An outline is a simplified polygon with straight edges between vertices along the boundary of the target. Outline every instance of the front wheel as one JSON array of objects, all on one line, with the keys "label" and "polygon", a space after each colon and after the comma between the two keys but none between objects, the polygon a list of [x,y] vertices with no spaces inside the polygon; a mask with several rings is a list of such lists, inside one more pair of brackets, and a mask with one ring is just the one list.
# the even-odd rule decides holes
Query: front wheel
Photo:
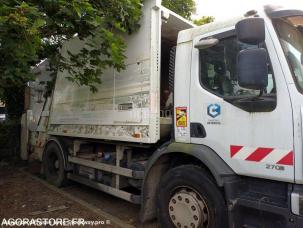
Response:
[{"label": "front wheel", "polygon": [[164,177],[161,179],[158,192],[158,217],[161,227],[196,228],[215,228],[228,227],[226,205],[223,197],[218,188],[209,176],[201,168],[191,165],[185,165],[172,169],[166,173]]}]

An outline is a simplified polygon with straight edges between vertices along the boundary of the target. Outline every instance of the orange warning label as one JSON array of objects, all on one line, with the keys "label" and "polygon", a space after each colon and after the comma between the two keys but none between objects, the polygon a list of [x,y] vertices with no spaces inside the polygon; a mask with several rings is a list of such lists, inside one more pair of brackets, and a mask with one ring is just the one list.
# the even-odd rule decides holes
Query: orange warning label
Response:
[{"label": "orange warning label", "polygon": [[187,107],[177,107],[176,110],[176,127],[187,127]]}]

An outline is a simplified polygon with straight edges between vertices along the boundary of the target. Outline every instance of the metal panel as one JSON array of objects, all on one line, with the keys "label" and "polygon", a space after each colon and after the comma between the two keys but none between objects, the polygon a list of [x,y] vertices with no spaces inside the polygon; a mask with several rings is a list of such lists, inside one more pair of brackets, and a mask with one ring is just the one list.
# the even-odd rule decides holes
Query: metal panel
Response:
[{"label": "metal panel", "polygon": [[145,172],[139,171],[134,171],[130,169],[119,167],[102,163],[92,161],[78,158],[69,156],[68,160],[69,162],[84,166],[93,168],[99,170],[105,171],[111,173],[117,174],[123,176],[138,179],[143,179],[144,173]]},{"label": "metal panel", "polygon": [[[176,57],[175,85],[174,101],[175,109],[175,116],[174,120],[175,128],[175,136],[176,142],[186,143],[190,143],[190,126],[189,122],[190,110],[189,103],[190,105],[190,83],[191,79],[190,77],[191,63],[192,59],[191,57],[192,45],[192,41],[187,43],[179,44],[177,48]],[[177,119],[179,119],[179,111],[183,116],[183,122],[181,125],[177,123]]]},{"label": "metal panel", "polygon": [[[131,35],[126,35],[123,37],[127,46],[125,54],[126,58],[126,69],[120,72],[118,72],[113,69],[107,69],[102,75],[102,84],[97,85],[98,93],[91,93],[88,87],[84,86],[80,87],[66,79],[68,72],[60,72],[57,79],[50,118],[49,134],[54,135],[111,140],[147,143],[156,143],[160,138],[160,100],[161,36],[177,39],[177,35],[178,31],[193,27],[191,23],[162,7],[159,0],[146,0],[144,3],[140,30]],[[75,53],[80,51],[82,47],[86,45],[85,42],[76,38],[65,44],[62,50],[66,54],[68,50]],[[166,12],[166,23],[162,28],[161,12]]]},{"label": "metal panel", "polygon": [[[160,112],[157,108],[152,116],[151,100],[155,91],[160,91],[159,82],[159,72],[154,68],[159,68],[159,65],[154,65],[155,58],[154,53],[159,53],[160,45],[159,39],[154,39],[153,36],[161,36],[161,11],[159,7],[155,7],[157,4],[156,0],[144,1],[143,13],[140,30],[132,35],[126,35],[123,37],[127,45],[126,56],[126,69],[120,72],[110,69],[106,70],[102,75],[102,84],[98,85],[98,93],[91,93],[88,87],[84,86],[80,87],[66,79],[67,72],[63,72],[59,73],[56,84],[50,120],[49,134],[103,139],[149,143],[154,143],[158,141],[160,137],[160,132],[156,130],[160,128],[160,122],[156,119],[160,117]],[[63,49],[63,54],[68,50],[77,53],[86,45],[85,42],[75,38],[73,41],[66,43]],[[156,107],[161,99],[155,99]]]}]

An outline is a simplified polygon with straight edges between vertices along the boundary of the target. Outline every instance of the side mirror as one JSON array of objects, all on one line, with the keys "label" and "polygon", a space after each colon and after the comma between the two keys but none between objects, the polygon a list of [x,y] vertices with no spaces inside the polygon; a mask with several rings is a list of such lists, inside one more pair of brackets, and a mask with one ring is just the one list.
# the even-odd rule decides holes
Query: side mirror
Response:
[{"label": "side mirror", "polygon": [[256,49],[248,49],[241,51],[238,55],[237,74],[238,72],[238,82],[240,86],[247,89],[262,90],[268,86],[268,78],[267,51],[261,47]]},{"label": "side mirror", "polygon": [[248,18],[243,20],[242,20],[236,24],[236,30],[238,41],[244,43],[253,45],[257,45],[264,42],[265,40],[265,24],[264,19],[260,18]]},{"label": "side mirror", "polygon": [[198,50],[205,49],[206,49],[214,46],[218,44],[219,42],[219,40],[215,38],[210,38],[206,39],[203,39],[198,42],[195,46],[195,48],[200,49]]}]

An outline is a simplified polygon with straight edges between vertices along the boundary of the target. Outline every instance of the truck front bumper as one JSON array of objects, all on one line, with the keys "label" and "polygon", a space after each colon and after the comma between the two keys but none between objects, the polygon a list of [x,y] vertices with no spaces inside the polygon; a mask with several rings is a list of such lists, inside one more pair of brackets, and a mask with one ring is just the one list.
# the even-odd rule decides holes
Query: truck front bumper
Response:
[{"label": "truck front bumper", "polygon": [[303,189],[300,189],[300,190],[296,187],[295,186],[295,191],[291,193],[291,207],[292,213],[299,216],[303,216]]}]

